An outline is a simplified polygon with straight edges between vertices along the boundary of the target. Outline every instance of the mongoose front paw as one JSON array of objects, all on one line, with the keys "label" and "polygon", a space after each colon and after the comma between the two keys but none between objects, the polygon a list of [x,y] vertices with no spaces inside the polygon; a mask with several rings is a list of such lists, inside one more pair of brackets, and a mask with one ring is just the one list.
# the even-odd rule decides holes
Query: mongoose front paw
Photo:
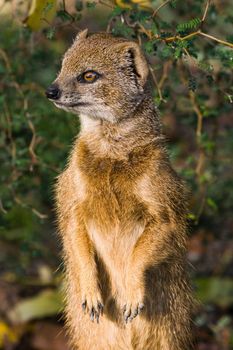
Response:
[{"label": "mongoose front paw", "polygon": [[125,297],[125,301],[126,301],[123,305],[123,315],[125,323],[131,322],[134,318],[140,314],[144,308],[144,287],[134,281],[130,280],[128,280],[127,284],[127,288]]},{"label": "mongoose front paw", "polygon": [[86,294],[84,298],[81,300],[83,300],[82,304],[82,308],[84,312],[89,314],[91,320],[93,323],[96,319],[97,323],[99,323],[100,314],[101,316],[103,313],[103,305],[102,301],[101,296],[97,294],[98,295],[94,296],[90,294]]},{"label": "mongoose front paw", "polygon": [[144,308],[144,303],[142,302],[138,302],[136,303],[126,303],[123,308],[123,316],[126,323],[131,322],[135,317],[141,313]]}]

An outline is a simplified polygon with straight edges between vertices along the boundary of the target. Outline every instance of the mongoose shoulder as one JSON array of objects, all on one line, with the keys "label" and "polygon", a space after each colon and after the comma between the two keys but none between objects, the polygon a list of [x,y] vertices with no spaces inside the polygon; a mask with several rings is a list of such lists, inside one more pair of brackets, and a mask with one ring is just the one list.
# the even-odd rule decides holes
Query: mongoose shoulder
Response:
[{"label": "mongoose shoulder", "polygon": [[191,321],[190,317],[193,301],[191,289],[186,273],[186,193],[184,185],[170,165],[166,150],[159,119],[150,91],[148,80],[148,65],[137,43],[103,33],[88,36],[87,29],[78,35],[72,46],[65,54],[60,72],[57,78],[47,91],[47,96],[58,107],[79,115],[81,120],[81,132],[74,144],[66,169],[60,176],[57,184],[56,195],[60,232],[62,238],[67,281],[66,300],[67,323],[74,349],[85,350],[127,350],[131,349],[144,350],[190,350],[192,346]]}]

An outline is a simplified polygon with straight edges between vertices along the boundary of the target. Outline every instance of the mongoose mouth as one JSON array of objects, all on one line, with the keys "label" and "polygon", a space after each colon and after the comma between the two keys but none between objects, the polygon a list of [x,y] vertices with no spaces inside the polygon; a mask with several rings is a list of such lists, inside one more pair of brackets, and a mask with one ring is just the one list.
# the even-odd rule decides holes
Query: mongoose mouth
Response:
[{"label": "mongoose mouth", "polygon": [[70,108],[78,106],[85,106],[89,104],[84,102],[70,103],[63,103],[59,102],[55,101],[57,102],[54,101],[54,104],[59,107],[63,107]]}]

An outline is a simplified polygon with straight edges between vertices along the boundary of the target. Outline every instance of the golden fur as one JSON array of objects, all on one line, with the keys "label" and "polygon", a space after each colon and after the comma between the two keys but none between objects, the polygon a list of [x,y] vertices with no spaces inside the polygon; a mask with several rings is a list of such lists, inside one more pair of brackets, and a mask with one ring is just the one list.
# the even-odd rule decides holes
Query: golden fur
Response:
[{"label": "golden fur", "polygon": [[[66,299],[66,315],[73,348],[83,350],[190,350],[192,346],[191,324],[190,315],[193,303],[192,295],[186,273],[186,198],[183,184],[171,167],[165,148],[159,120],[148,86],[148,69],[145,59],[136,43],[101,33],[89,36],[85,30],[80,34],[64,57],[61,71],[54,84],[61,90],[61,96],[58,101],[54,101],[58,107],[80,114],[81,122],[81,132],[73,147],[66,170],[59,177],[56,190],[59,227],[63,243],[67,282]],[[76,75],[89,69],[101,72],[101,78],[92,84],[76,83]],[[76,105],[77,100],[82,102]]]}]

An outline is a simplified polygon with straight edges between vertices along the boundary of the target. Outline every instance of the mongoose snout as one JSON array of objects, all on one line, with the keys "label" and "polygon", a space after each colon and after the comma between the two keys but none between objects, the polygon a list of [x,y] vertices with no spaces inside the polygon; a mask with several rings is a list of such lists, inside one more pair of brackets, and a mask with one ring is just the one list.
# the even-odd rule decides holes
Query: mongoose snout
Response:
[{"label": "mongoose snout", "polygon": [[45,92],[46,97],[49,99],[54,100],[58,100],[60,98],[61,94],[61,92],[57,84],[53,84],[49,86]]}]

